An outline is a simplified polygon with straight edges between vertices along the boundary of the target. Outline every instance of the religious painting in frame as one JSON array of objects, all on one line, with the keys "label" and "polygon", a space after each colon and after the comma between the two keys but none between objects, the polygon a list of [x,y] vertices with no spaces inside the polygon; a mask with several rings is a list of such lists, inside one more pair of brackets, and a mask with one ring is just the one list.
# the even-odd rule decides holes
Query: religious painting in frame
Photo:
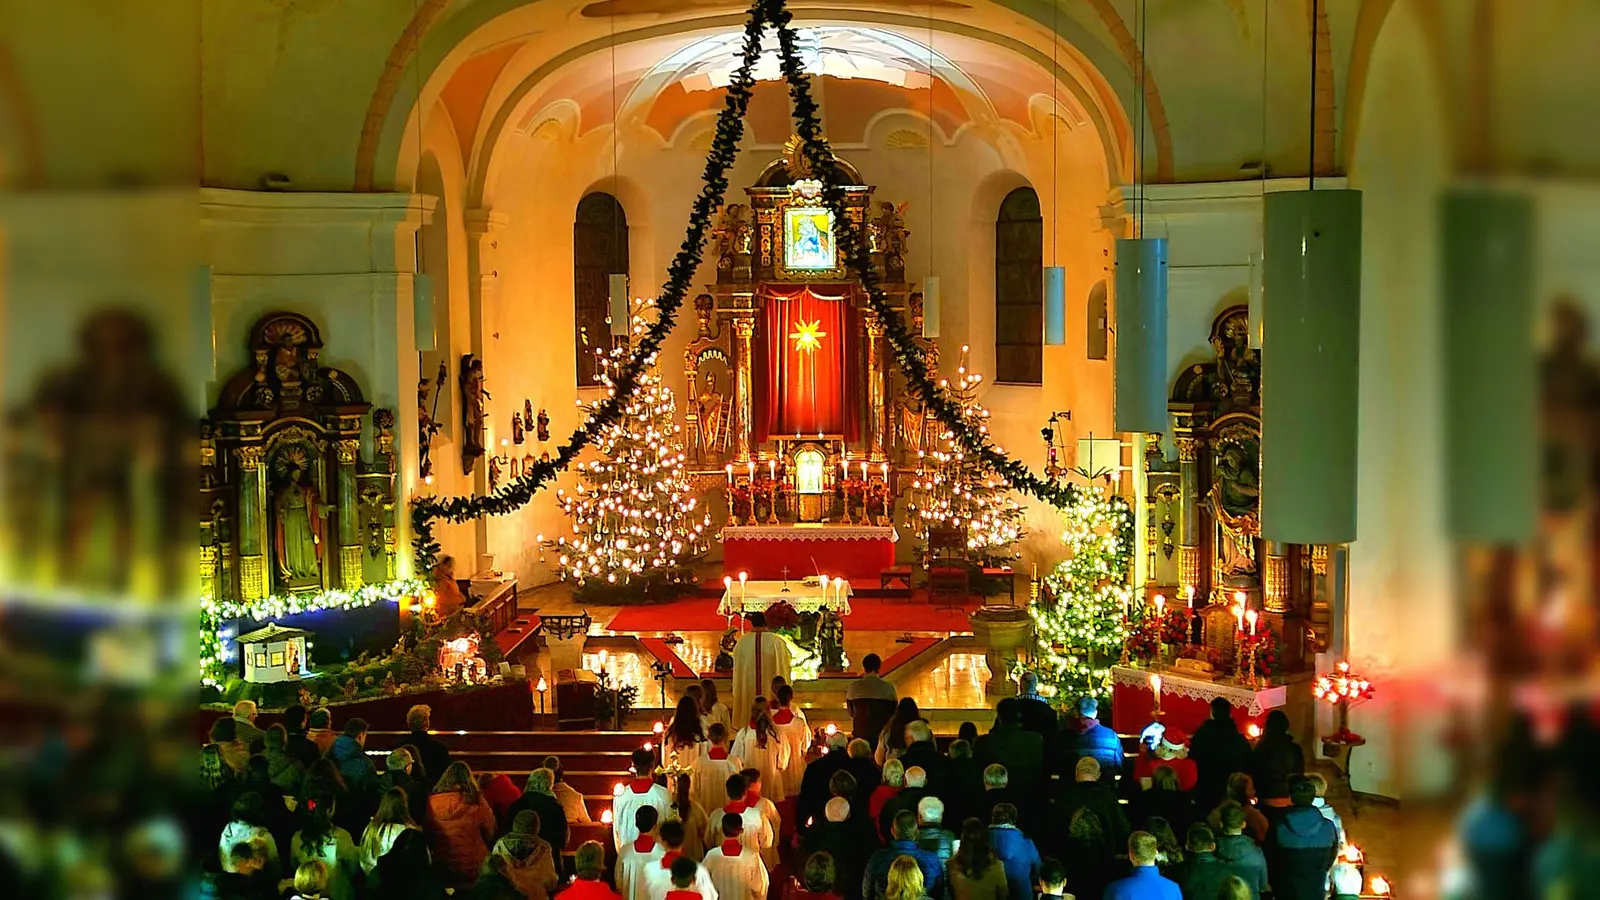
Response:
[{"label": "religious painting in frame", "polygon": [[825,208],[816,206],[790,206],[783,209],[784,267],[792,271],[823,272],[838,269],[834,239],[832,213]]}]

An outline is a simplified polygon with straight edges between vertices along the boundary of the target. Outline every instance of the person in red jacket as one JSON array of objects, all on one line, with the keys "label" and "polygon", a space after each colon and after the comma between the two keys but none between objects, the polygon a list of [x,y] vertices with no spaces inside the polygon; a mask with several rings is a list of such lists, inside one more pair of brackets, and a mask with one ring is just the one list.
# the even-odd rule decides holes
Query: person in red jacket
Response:
[{"label": "person in red jacket", "polygon": [[605,865],[605,849],[599,842],[591,840],[583,843],[576,852],[574,860],[577,876],[571,885],[556,895],[564,900],[622,900],[602,879]]},{"label": "person in red jacket", "polygon": [[1137,784],[1148,790],[1155,768],[1164,765],[1171,767],[1178,778],[1178,786],[1181,791],[1188,792],[1194,788],[1198,779],[1198,769],[1195,762],[1188,758],[1188,736],[1174,727],[1165,727],[1157,723],[1147,727],[1141,737],[1141,747],[1140,754],[1135,764],[1134,774]]}]

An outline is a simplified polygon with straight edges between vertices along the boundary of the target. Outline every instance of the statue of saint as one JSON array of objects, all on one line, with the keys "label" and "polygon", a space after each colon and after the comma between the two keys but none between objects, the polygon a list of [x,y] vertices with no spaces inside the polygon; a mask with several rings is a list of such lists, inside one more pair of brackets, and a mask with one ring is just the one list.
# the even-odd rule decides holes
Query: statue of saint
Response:
[{"label": "statue of saint", "polygon": [[278,492],[274,502],[275,547],[279,574],[286,581],[292,584],[320,578],[322,547],[322,519],[316,488],[304,481],[305,471],[300,465],[288,468],[288,480]]},{"label": "statue of saint", "polygon": [[1225,574],[1254,574],[1257,570],[1254,541],[1260,532],[1258,501],[1259,487],[1254,466],[1247,460],[1244,448],[1230,443],[1219,450],[1216,460],[1217,479],[1205,499],[1222,533],[1221,568]]},{"label": "statue of saint", "polygon": [[462,413],[464,429],[462,454],[464,472],[470,472],[475,461],[485,453],[487,436],[486,425],[486,400],[491,398],[485,387],[485,379],[482,360],[468,353],[459,375],[463,405]]},{"label": "statue of saint", "polygon": [[696,400],[699,415],[700,443],[707,453],[723,453],[720,439],[726,433],[722,426],[726,400],[718,391],[714,373],[707,373],[705,387]]}]

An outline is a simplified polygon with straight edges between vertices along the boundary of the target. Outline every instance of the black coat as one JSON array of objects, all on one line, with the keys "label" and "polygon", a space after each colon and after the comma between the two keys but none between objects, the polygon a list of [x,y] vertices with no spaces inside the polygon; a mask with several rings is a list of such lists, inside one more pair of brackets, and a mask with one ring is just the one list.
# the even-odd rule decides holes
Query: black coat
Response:
[{"label": "black coat", "polygon": [[1153,787],[1140,793],[1131,805],[1131,818],[1136,828],[1147,829],[1150,818],[1159,817],[1167,821],[1181,844],[1185,839],[1188,827],[1198,820],[1194,803],[1188,794],[1182,791],[1168,790]]},{"label": "black coat", "polygon": [[1044,739],[1047,750],[1053,746],[1058,728],[1059,718],[1057,712],[1046,701],[1035,697],[1024,696],[1018,698],[1021,711],[1021,722],[1024,729],[1038,734]]},{"label": "black coat", "polygon": [[865,816],[869,808],[870,797],[882,780],[881,770],[869,756],[868,758],[850,758],[845,767],[857,780],[857,792],[855,797],[851,798],[852,811],[858,811]]},{"label": "black coat", "polygon": [[892,826],[895,818],[901,810],[909,811],[915,816],[918,802],[931,793],[925,789],[913,788],[905,788],[884,804],[880,811],[877,821],[877,827],[880,835],[885,842],[893,840]]},{"label": "black coat", "polygon": [[982,815],[987,809],[982,802],[984,791],[982,776],[983,767],[973,758],[950,760],[951,787],[946,795],[940,795],[946,804],[945,823],[954,830],[959,831],[966,818]]},{"label": "black coat", "polygon": [[1197,805],[1204,809],[1212,809],[1225,797],[1227,780],[1234,773],[1251,771],[1252,753],[1248,739],[1239,732],[1237,725],[1231,718],[1208,720],[1197,729],[1191,738],[1188,757],[1195,762],[1197,769],[1197,781],[1193,792]]},{"label": "black coat", "polygon": [[1288,780],[1292,775],[1303,774],[1305,770],[1304,752],[1287,732],[1274,733],[1270,732],[1261,737],[1252,751],[1250,770],[1258,796],[1262,801],[1288,797]]},{"label": "black coat", "polygon": [[927,792],[948,802],[947,794],[952,787],[951,760],[939,752],[933,741],[912,743],[899,758],[905,768],[920,767],[925,771]]},{"label": "black coat", "polygon": [[414,746],[420,751],[422,767],[427,778],[437,781],[451,761],[450,751],[444,744],[425,731],[412,730],[405,742]]},{"label": "black coat", "polygon": [[548,842],[558,857],[567,846],[568,838],[568,826],[563,809],[558,800],[551,795],[535,792],[526,792],[508,807],[505,816],[506,832],[518,813],[523,810],[531,810],[537,813],[540,821],[538,836]]},{"label": "black coat", "polygon": [[404,772],[386,772],[377,779],[377,793],[379,798],[391,788],[398,787],[406,793],[408,810],[414,820],[420,824],[427,820],[428,801],[431,790],[430,786]]},{"label": "black coat", "polygon": [[989,734],[979,737],[974,748],[974,757],[984,767],[997,762],[1007,769],[1010,788],[1024,792],[1031,791],[1040,783],[1043,771],[1044,738],[1019,726],[1000,723]]},{"label": "black coat", "polygon": [[1072,782],[1058,795],[1054,819],[1057,846],[1064,844],[1073,815],[1081,808],[1088,808],[1098,817],[1107,840],[1112,847],[1125,847],[1131,828],[1127,816],[1111,787],[1101,782]]},{"label": "black coat", "polygon": [[288,732],[285,749],[288,755],[299,760],[307,769],[323,755],[316,743],[307,737],[304,730]]},{"label": "black coat", "polygon": [[862,827],[867,820],[863,817],[839,823],[822,821],[807,833],[801,845],[807,856],[819,852],[827,852],[833,857],[836,874],[835,880],[836,890],[847,900],[854,900],[860,896],[861,883],[867,860],[879,844],[870,831],[870,825]]},{"label": "black coat", "polygon": [[826,804],[831,797],[830,782],[834,774],[848,769],[849,758],[843,749],[839,749],[825,754],[805,766],[796,807],[795,825],[803,830],[808,822],[823,823]]}]

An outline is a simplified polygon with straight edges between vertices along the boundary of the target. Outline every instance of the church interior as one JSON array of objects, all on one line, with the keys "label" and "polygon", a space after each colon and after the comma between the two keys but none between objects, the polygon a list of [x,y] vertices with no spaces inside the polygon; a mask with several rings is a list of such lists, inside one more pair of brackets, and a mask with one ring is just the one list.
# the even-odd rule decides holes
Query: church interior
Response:
[{"label": "church interior", "polygon": [[[1600,531],[1600,363],[1587,339],[1600,308],[1599,207],[1595,80],[1586,66],[1600,11],[1579,2],[1539,11],[1505,0],[851,0],[238,0],[144,11],[142,50],[130,9],[83,23],[101,77],[63,77],[49,42],[24,37],[66,13],[41,10],[0,43],[0,295],[7,322],[4,572],[4,704],[72,708],[66,684],[31,700],[24,686],[53,659],[92,672],[176,673],[190,718],[198,653],[201,733],[248,700],[268,723],[294,704],[368,722],[378,770],[424,702],[459,759],[522,782],[549,752],[624,756],[711,684],[740,720],[769,686],[740,649],[757,628],[781,641],[796,704],[821,739],[851,727],[857,683],[869,658],[945,744],[1019,694],[1074,718],[1084,696],[1132,749],[1149,725],[1192,736],[1221,699],[1252,742],[1282,716],[1351,834],[1392,896],[1455,896],[1448,871],[1472,870],[1473,831],[1456,820],[1505,788],[1503,745],[1553,756],[1594,725]],[[109,67],[165,45],[197,66],[121,79]],[[599,765],[574,779],[599,816],[619,775]],[[1598,827],[1587,810],[1529,827],[1540,834]]]}]

